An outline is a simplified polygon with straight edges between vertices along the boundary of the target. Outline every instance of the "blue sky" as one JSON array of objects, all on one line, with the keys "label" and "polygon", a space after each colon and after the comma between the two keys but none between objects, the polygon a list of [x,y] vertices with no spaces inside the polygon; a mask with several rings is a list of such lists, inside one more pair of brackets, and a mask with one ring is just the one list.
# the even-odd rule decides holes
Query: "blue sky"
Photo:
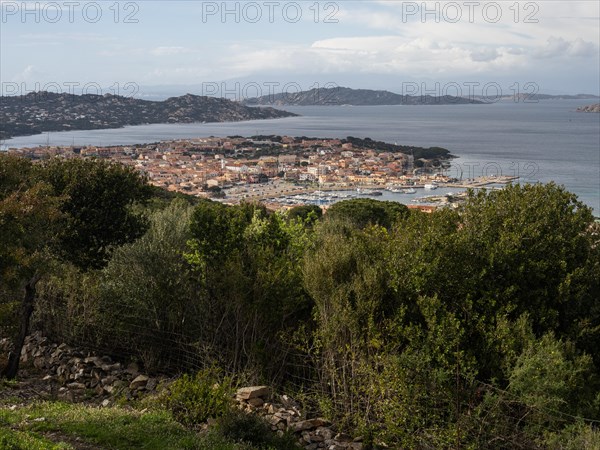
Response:
[{"label": "blue sky", "polygon": [[327,83],[362,88],[385,89],[407,93],[407,89],[441,90],[459,87],[466,93],[470,85],[477,95],[486,84],[495,83],[506,94],[524,90],[525,83],[545,93],[600,93],[600,1],[491,2],[310,1],[300,2],[101,1],[29,2],[1,0],[0,45],[0,75],[3,93],[14,89],[21,93],[50,84],[79,94],[86,82],[107,92],[128,90],[135,83],[137,96],[161,92],[175,95],[191,91],[200,94],[211,88],[235,90],[235,83],[256,83],[265,91],[268,83],[291,83],[304,89]]}]

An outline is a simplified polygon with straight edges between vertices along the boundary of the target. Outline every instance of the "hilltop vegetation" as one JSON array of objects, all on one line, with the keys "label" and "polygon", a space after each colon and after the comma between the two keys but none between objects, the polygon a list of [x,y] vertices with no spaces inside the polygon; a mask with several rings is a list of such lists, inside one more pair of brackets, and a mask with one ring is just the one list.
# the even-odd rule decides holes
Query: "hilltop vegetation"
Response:
[{"label": "hilltop vegetation", "polygon": [[283,106],[287,105],[314,106],[348,105],[357,106],[394,105],[430,105],[485,104],[484,101],[463,97],[448,95],[433,96],[429,95],[401,95],[388,91],[380,90],[354,89],[343,87],[335,87],[327,88],[323,87],[300,92],[285,92],[247,99],[243,102],[248,105],[258,105]]},{"label": "hilltop vegetation", "polygon": [[410,212],[401,205],[365,200],[339,203],[326,214],[309,207],[276,214],[255,203],[231,207],[202,199],[194,205],[185,199],[155,198],[137,172],[101,161],[53,161],[34,165],[23,159],[0,155],[0,317],[3,335],[11,335],[17,347],[23,330],[41,330],[51,338],[138,362],[148,371],[174,374],[215,367],[225,376],[251,384],[268,384],[298,396],[307,410],[317,411],[372,447],[409,448],[593,448],[598,442],[597,424],[600,417],[600,231],[589,208],[555,184],[511,186],[502,191],[471,193],[463,208],[432,213]]},{"label": "hilltop vegetation", "polygon": [[33,92],[23,96],[0,96],[0,139],[8,139],[15,136],[32,135],[50,131],[62,131],[119,128],[130,125],[169,123],[222,122],[279,118],[297,116],[295,114],[271,108],[251,108],[224,98],[217,98],[188,94],[183,96],[170,98],[164,101],[151,101],[109,94],[103,95],[84,94],[80,95],[46,92]]}]

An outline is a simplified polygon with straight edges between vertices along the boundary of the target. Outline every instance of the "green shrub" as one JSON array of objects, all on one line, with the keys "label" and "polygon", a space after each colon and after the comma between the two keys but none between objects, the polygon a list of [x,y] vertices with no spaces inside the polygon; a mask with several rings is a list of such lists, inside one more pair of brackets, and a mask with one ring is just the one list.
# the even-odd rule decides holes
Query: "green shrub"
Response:
[{"label": "green shrub", "polygon": [[217,432],[225,438],[230,441],[248,444],[261,449],[286,450],[291,450],[300,448],[295,441],[293,434],[289,432],[280,436],[272,431],[269,424],[262,418],[258,416],[232,410],[219,419],[217,425]]},{"label": "green shrub", "polygon": [[227,377],[221,377],[219,371],[215,369],[207,369],[197,373],[195,376],[185,375],[171,384],[167,398],[166,405],[176,420],[186,426],[190,426],[204,422],[208,419],[222,416],[230,410],[232,398],[232,380]]},{"label": "green shrub", "polygon": [[549,434],[545,439],[545,443],[548,447],[553,449],[574,450],[591,450],[600,448],[600,430],[582,422],[578,422],[566,427],[561,431]]}]

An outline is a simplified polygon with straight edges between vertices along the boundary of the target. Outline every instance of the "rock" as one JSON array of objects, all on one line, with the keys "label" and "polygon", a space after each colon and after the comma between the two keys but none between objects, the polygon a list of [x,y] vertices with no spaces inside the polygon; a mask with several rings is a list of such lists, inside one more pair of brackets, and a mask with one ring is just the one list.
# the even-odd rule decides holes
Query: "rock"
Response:
[{"label": "rock", "polygon": [[129,388],[132,390],[137,390],[143,388],[145,388],[147,383],[149,379],[150,378],[144,375],[139,375],[130,383]]},{"label": "rock", "polygon": [[147,383],[146,385],[146,389],[149,391],[151,391],[155,389],[158,384],[158,380],[155,378],[150,378]]},{"label": "rock", "polygon": [[241,400],[247,400],[255,398],[266,398],[269,394],[269,387],[265,386],[256,386],[254,387],[247,387],[238,389],[237,394],[236,392],[236,397]]},{"label": "rock", "polygon": [[103,364],[100,366],[103,371],[108,373],[121,370],[122,367],[120,363],[117,363],[113,364]]},{"label": "rock", "polygon": [[272,415],[274,416],[268,416],[266,419],[271,425],[276,426],[280,423],[284,423],[285,421],[286,420],[276,415]]},{"label": "rock", "polygon": [[352,437],[344,433],[339,433],[333,438],[337,441],[342,442],[348,442],[352,441]]},{"label": "rock", "polygon": [[298,406],[295,401],[288,396],[286,395],[282,395],[281,397],[281,401],[284,407],[289,408],[297,407]]},{"label": "rock", "polygon": [[117,380],[116,377],[112,376],[108,376],[106,377],[101,379],[101,383],[106,386],[107,385],[111,385]]},{"label": "rock", "polygon": [[579,112],[600,113],[600,103],[596,104],[595,104],[579,107],[577,108],[577,112]]},{"label": "rock", "polygon": [[324,427],[318,427],[315,433],[316,435],[321,436],[322,436],[324,440],[329,440],[333,439],[334,433],[330,428]]},{"label": "rock", "polygon": [[322,436],[314,434],[312,434],[310,438],[311,443],[312,442],[316,442],[319,443],[324,441],[325,440]]},{"label": "rock", "polygon": [[108,407],[110,404],[110,400],[108,399],[106,399],[102,401],[101,405],[104,407]]},{"label": "rock", "polygon": [[99,367],[103,364],[102,359],[98,357],[87,357],[84,359],[84,363],[88,364],[92,364]]},{"label": "rock", "polygon": [[75,382],[67,384],[67,388],[71,389],[72,390],[85,390],[86,388],[85,384],[77,382]]},{"label": "rock", "polygon": [[319,418],[315,419],[310,419],[294,423],[291,426],[292,431],[297,432],[306,430],[310,430],[327,425],[328,423],[326,420]]},{"label": "rock", "polygon": [[43,369],[45,366],[45,358],[41,357],[35,357],[33,361],[33,364],[35,368],[39,369]]},{"label": "rock", "polygon": [[254,398],[252,398],[247,401],[247,403],[254,407],[259,407],[263,405],[264,404],[264,400],[262,398],[258,397]]},{"label": "rock", "polygon": [[137,363],[133,362],[129,364],[128,364],[126,369],[124,370],[133,377],[137,377],[135,376],[139,375],[139,367]]}]

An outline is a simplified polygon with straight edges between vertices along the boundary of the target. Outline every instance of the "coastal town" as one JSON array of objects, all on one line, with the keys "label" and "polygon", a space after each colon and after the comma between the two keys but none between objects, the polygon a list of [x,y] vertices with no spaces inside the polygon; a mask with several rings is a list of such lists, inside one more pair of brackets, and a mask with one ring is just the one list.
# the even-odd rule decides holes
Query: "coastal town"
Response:
[{"label": "coastal town", "polygon": [[[257,136],[251,137],[233,136],[175,140],[141,145],[100,147],[96,146],[41,146],[30,148],[9,148],[9,152],[37,160],[55,157],[64,158],[105,158],[133,167],[147,176],[151,184],[173,192],[179,192],[198,197],[212,198],[227,203],[234,204],[244,201],[260,201],[273,209],[287,208],[304,204],[317,204],[324,207],[337,201],[361,196],[374,198],[390,194],[400,194],[398,201],[407,202],[417,208],[429,211],[438,206],[453,206],[464,198],[465,192],[456,190],[501,185],[517,178],[498,174],[469,179],[451,178],[448,169],[452,156],[446,149],[427,149],[386,144],[366,139],[324,139],[282,136]],[[439,187],[444,194],[434,195]],[[454,191],[448,194],[445,188],[450,188]]]}]

